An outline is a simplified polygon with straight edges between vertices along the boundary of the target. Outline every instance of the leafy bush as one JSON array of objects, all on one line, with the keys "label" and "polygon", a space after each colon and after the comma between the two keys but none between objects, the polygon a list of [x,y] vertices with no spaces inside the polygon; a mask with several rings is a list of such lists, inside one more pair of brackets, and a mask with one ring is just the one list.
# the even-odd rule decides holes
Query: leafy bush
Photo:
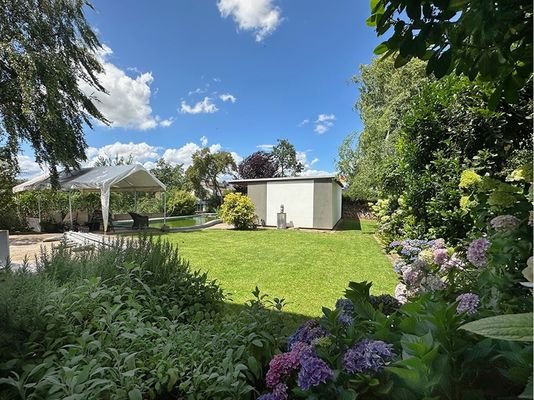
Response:
[{"label": "leafy bush", "polygon": [[35,274],[23,269],[13,272],[9,268],[4,270],[0,271],[0,322],[2,320],[0,332],[0,354],[5,354],[6,351],[16,351],[20,350],[20,346],[33,332],[38,331],[44,328],[46,321],[40,313],[42,306],[48,299],[50,293],[58,288],[57,286],[43,274]]},{"label": "leafy bush", "polygon": [[[48,254],[43,254],[36,273],[3,271],[0,298],[0,318],[7,323],[2,325],[3,346],[0,350],[0,397],[63,399],[68,398],[171,398],[248,399],[255,397],[255,386],[261,387],[260,378],[269,359],[280,349],[284,330],[281,310],[284,301],[275,301],[271,307],[264,296],[255,290],[255,300],[236,312],[223,312],[221,290],[203,275],[191,271],[168,243],[144,237],[134,241],[119,241],[114,248],[77,253],[61,247]],[[17,343],[8,343],[13,337]]]},{"label": "leafy bush", "polygon": [[247,229],[255,227],[255,220],[256,218],[254,205],[249,197],[240,193],[229,193],[224,198],[224,200],[220,210],[220,215],[224,222],[233,225],[237,229]]},{"label": "leafy bush", "polygon": [[195,196],[188,192],[183,190],[173,190],[168,194],[167,205],[167,210],[168,214],[174,216],[191,215],[195,213],[197,200],[196,200]]},{"label": "leafy bush", "polygon": [[[326,399],[387,398],[398,399],[440,398],[453,399],[476,398],[498,398],[523,395],[527,399],[531,391],[532,355],[532,217],[530,195],[531,168],[520,168],[510,174],[507,183],[468,170],[461,175],[460,187],[474,213],[475,228],[469,233],[470,239],[454,247],[448,247],[445,240],[408,239],[391,242],[390,247],[399,257],[394,266],[400,280],[396,295],[402,306],[389,299],[377,299],[369,296],[369,283],[351,283],[344,299],[338,301],[334,310],[325,308],[322,320],[308,322],[289,337],[286,352],[274,357],[265,378],[270,393],[263,395],[262,399],[274,400],[292,398]],[[526,278],[528,288],[523,285]]]}]

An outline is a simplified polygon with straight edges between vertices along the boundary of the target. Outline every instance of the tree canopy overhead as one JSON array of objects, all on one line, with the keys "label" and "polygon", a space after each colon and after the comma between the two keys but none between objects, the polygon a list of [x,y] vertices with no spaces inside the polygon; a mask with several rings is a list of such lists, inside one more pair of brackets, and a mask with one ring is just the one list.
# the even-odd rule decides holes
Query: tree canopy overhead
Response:
[{"label": "tree canopy overhead", "polygon": [[79,83],[84,82],[97,91],[105,91],[98,81],[97,74],[104,70],[98,60],[97,53],[102,46],[84,16],[85,8],[93,8],[87,0],[0,0],[0,141],[7,145],[11,158],[15,159],[23,141],[28,142],[33,149],[38,163],[47,165],[53,176],[57,176],[57,167],[78,168],[81,161],[86,159],[85,150],[87,146],[84,138],[83,125],[92,126],[91,118],[107,122],[95,106],[90,96],[80,90]]},{"label": "tree canopy overhead", "polygon": [[532,0],[371,0],[371,15],[367,21],[368,25],[373,26],[379,36],[388,35],[390,36],[374,50],[376,54],[395,55],[395,66],[399,67],[416,57],[426,62],[426,72],[440,78],[452,72],[465,75],[471,80],[478,78],[492,83],[495,89],[490,104],[494,108],[502,93],[508,102],[518,101],[518,92],[532,76],[533,61],[532,42],[533,38],[532,21]]}]

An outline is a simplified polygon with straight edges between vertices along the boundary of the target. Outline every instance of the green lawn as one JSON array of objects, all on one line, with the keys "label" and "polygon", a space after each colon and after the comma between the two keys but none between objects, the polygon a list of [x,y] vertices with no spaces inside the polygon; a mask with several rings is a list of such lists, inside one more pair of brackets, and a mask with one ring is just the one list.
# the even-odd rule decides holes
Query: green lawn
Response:
[{"label": "green lawn", "polygon": [[373,294],[386,293],[392,294],[396,283],[396,278],[390,263],[373,236],[375,225],[370,221],[362,221],[360,230],[346,230],[335,232],[322,232],[290,230],[280,231],[270,229],[253,231],[210,230],[171,233],[165,236],[179,247],[182,257],[189,260],[193,269],[207,271],[210,277],[219,281],[234,302],[242,304],[251,298],[250,292],[256,285],[262,291],[271,295],[285,298],[289,303],[285,311],[312,316],[320,315],[322,306],[332,307],[337,299],[341,297],[349,281],[373,281]]}]

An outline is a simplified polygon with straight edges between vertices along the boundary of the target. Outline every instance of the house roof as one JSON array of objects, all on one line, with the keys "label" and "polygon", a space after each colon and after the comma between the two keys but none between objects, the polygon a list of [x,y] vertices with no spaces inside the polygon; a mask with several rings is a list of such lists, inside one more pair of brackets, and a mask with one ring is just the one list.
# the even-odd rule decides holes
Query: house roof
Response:
[{"label": "house roof", "polygon": [[333,175],[321,175],[317,176],[296,176],[288,177],[268,178],[246,179],[242,179],[232,180],[227,183],[234,184],[242,184],[259,183],[270,182],[289,181],[324,180],[331,180],[336,183],[343,187],[342,183],[339,180],[337,176]]}]

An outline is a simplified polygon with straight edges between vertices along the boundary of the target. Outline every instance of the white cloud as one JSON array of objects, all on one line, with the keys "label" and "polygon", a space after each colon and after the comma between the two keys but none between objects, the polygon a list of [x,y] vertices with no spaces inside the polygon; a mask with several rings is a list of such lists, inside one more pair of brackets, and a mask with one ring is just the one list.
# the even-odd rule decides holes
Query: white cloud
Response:
[{"label": "white cloud", "polygon": [[312,169],[311,167],[316,164],[319,160],[318,158],[314,158],[310,163],[307,159],[307,153],[310,151],[297,151],[296,154],[297,160],[303,164],[304,170],[300,174],[300,176],[314,176],[333,175],[334,173],[322,170]]},{"label": "white cloud", "polygon": [[18,177],[24,179],[38,175],[44,173],[44,171],[35,160],[34,158],[28,156],[22,155],[18,155],[17,158],[20,171]]},{"label": "white cloud", "polygon": [[85,82],[80,81],[80,87],[83,92],[95,100],[95,105],[110,122],[112,127],[120,127],[133,129],[146,130],[154,128],[160,125],[164,127],[166,122],[159,122],[158,118],[153,115],[150,103],[151,95],[151,84],[154,79],[151,72],[140,73],[135,71],[137,76],[133,77],[128,76],[125,72],[107,60],[108,56],[113,53],[109,47],[105,46],[97,53],[105,71],[97,76],[103,87],[107,90],[107,94],[97,91]]},{"label": "white cloud", "polygon": [[311,121],[308,119],[304,119],[304,120],[300,122],[300,123],[296,126],[301,127],[309,123]]},{"label": "white cloud", "polygon": [[219,0],[217,5],[221,15],[224,18],[231,16],[241,30],[251,31],[255,34],[255,38],[258,43],[276,30],[282,20],[280,8],[274,5],[272,0]]},{"label": "white cloud", "polygon": [[331,175],[335,175],[335,173],[322,170],[309,169],[305,169],[300,175],[301,176],[320,176]]},{"label": "white cloud", "polygon": [[224,102],[230,101],[231,103],[235,103],[236,101],[236,97],[228,93],[224,94],[219,95],[219,98]]},{"label": "white cloud", "polygon": [[158,118],[159,123],[161,127],[170,127],[174,122],[174,118],[171,117],[171,118],[160,120]]},{"label": "white cloud", "polygon": [[210,97],[204,97],[203,100],[191,106],[184,101],[181,102],[180,112],[184,114],[200,114],[207,113],[211,114],[216,112],[219,110],[216,105],[212,103]]},{"label": "white cloud", "polygon": [[274,146],[273,144],[260,144],[260,145],[255,146],[261,150],[266,151],[271,151]]},{"label": "white cloud", "polygon": [[328,131],[329,128],[330,127],[325,124],[317,124],[314,129],[315,132],[319,134],[323,134],[327,131]]},{"label": "white cloud", "polygon": [[315,125],[314,131],[319,134],[323,134],[327,131],[334,125],[334,120],[335,122],[336,118],[334,114],[319,114],[316,120],[314,121]]},{"label": "white cloud", "polygon": [[315,121],[316,123],[332,121],[336,120],[336,118],[334,114],[319,114],[317,120]]},{"label": "white cloud", "polygon": [[194,94],[202,94],[207,92],[207,89],[197,88],[196,89],[188,92],[188,96],[190,96]]},{"label": "white cloud", "polygon": [[242,160],[243,162],[243,157],[238,154],[239,153],[234,152],[230,152],[236,164],[239,164]]},{"label": "white cloud", "polygon": [[[183,164],[186,170],[192,163],[192,157],[194,153],[202,148],[202,147],[195,143],[191,142],[186,144],[179,148],[174,148],[166,149],[162,157],[168,162],[172,164]],[[221,151],[222,147],[220,144],[212,144],[209,148],[212,153],[215,153]],[[207,145],[207,139],[206,142]]]},{"label": "white cloud", "polygon": [[153,161],[159,158],[159,148],[148,144],[144,142],[140,143],[135,143],[131,142],[127,143],[116,142],[99,148],[89,147],[86,153],[88,159],[87,166],[93,166],[99,157],[109,158],[122,157],[127,160],[131,155],[134,162],[144,163],[148,161]]},{"label": "white cloud", "polygon": [[201,142],[202,147],[206,147],[208,143],[208,140],[206,136],[202,136],[200,139],[200,144]]}]

